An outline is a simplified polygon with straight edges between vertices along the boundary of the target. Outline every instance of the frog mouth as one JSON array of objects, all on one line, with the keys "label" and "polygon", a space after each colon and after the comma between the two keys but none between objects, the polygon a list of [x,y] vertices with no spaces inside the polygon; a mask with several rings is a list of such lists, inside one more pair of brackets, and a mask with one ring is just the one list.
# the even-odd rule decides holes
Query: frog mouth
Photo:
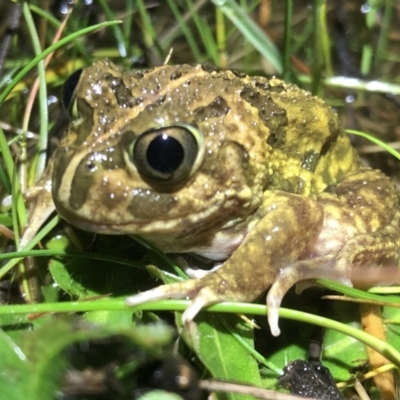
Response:
[{"label": "frog mouth", "polygon": [[210,222],[205,223],[204,221],[211,221],[211,226],[219,222],[218,214],[219,206],[213,206],[205,209],[199,212],[168,218],[158,218],[157,220],[141,219],[137,218],[126,221],[122,217],[118,222],[112,221],[101,222],[92,214],[85,214],[74,212],[66,208],[61,204],[56,204],[56,209],[62,218],[77,228],[87,231],[101,234],[122,235],[168,235],[170,234],[174,236],[184,232],[188,232],[192,230],[196,227],[200,231],[207,228],[210,224]]}]

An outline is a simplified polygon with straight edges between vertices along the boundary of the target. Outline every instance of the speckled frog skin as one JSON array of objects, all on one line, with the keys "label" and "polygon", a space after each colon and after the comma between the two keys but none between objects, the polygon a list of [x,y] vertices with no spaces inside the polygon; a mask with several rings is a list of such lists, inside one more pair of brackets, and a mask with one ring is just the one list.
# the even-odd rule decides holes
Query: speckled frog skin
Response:
[{"label": "speckled frog skin", "polygon": [[182,253],[193,252],[222,263],[221,267],[198,279],[162,286],[129,298],[126,303],[133,305],[165,298],[189,298],[193,300],[183,315],[184,322],[190,322],[204,306],[224,301],[253,301],[269,288],[267,299],[269,323],[273,334],[278,335],[278,310],[283,296],[292,285],[300,281],[328,277],[351,285],[353,270],[357,268],[379,271],[399,265],[400,240],[398,198],[394,185],[379,171],[360,168],[359,160],[336,116],[322,100],[295,86],[279,80],[220,70],[207,66],[162,66],[149,70],[124,72],[108,60],[96,62],[82,72],[70,103],[71,123],[51,161],[46,175],[28,194],[32,201],[29,225],[21,245],[25,245],[43,221],[55,208],[62,217],[77,227],[99,233],[140,235],[165,252]]}]

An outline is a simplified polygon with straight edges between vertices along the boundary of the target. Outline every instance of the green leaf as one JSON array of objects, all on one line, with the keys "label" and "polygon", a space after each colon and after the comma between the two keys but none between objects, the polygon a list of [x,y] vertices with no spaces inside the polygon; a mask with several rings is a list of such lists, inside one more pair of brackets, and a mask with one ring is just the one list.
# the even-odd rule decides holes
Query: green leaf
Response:
[{"label": "green leaf", "polygon": [[[326,331],[323,342],[323,352],[322,359],[324,366],[328,368],[336,381],[343,381],[348,380],[354,377],[351,372],[363,365],[368,360],[368,356],[365,345],[350,336],[331,329]],[[335,319],[340,322],[361,329],[359,308],[359,304],[353,304],[341,302],[334,302],[334,309]]]},{"label": "green leaf", "polygon": [[74,258],[70,261],[66,263],[66,259],[52,259],[49,264],[49,269],[55,282],[59,285],[60,288],[69,294],[79,299],[100,295],[111,294],[115,296],[134,294],[135,290],[132,280],[132,269],[130,266],[113,263],[108,260],[94,260],[79,258]]},{"label": "green leaf", "polygon": [[400,308],[390,307],[384,307],[382,313],[382,317],[386,325],[386,334],[387,340],[394,348],[399,349],[400,347]]},{"label": "green leaf", "polygon": [[160,390],[155,390],[147,393],[139,397],[138,400],[182,400],[184,399],[180,396],[176,394]]},{"label": "green leaf", "polygon": [[8,400],[17,400],[27,398],[33,399],[29,396],[25,397],[27,393],[24,389],[26,388],[25,384],[30,373],[30,365],[24,353],[20,348],[4,331],[0,330],[0,357],[1,361],[0,378],[0,389],[1,397]]},{"label": "green leaf", "polygon": [[[190,332],[184,332],[184,339],[193,349],[199,358],[211,373],[214,378],[219,379],[232,380],[238,382],[250,384],[261,387],[261,377],[260,377],[257,363],[254,358],[250,355],[249,350],[240,342],[242,341],[252,348],[254,347],[253,334],[253,328],[234,315],[222,317],[217,315],[207,314],[202,314],[197,320],[196,326],[194,325]],[[249,399],[252,397],[236,394],[220,394],[218,398],[226,400],[240,400]]]}]

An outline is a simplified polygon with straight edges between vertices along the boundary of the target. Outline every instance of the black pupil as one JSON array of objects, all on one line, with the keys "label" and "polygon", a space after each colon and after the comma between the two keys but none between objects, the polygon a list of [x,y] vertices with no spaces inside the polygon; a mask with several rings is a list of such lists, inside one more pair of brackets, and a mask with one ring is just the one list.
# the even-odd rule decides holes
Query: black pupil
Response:
[{"label": "black pupil", "polygon": [[162,173],[172,173],[180,166],[184,158],[184,149],[178,140],[166,134],[161,134],[153,139],[148,147],[146,155],[149,165],[156,170]]}]

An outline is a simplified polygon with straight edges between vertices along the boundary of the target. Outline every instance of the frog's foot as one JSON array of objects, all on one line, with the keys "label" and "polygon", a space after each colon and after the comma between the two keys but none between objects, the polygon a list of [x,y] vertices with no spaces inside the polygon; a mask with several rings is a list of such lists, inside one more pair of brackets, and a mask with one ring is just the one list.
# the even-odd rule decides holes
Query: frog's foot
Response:
[{"label": "frog's foot", "polygon": [[51,189],[51,172],[52,162],[50,162],[48,169],[43,176],[35,186],[28,189],[24,195],[25,199],[31,203],[27,227],[24,232],[18,248],[23,249],[32,240],[46,220],[55,210],[55,206],[52,198]]},{"label": "frog's foot", "polygon": [[158,287],[127,298],[125,303],[130,306],[135,306],[149,302],[167,299],[177,299],[188,298],[193,299],[192,301],[182,316],[182,322],[186,324],[192,321],[202,308],[223,301],[223,299],[211,288],[204,286],[202,280],[187,280],[187,281],[164,285]]},{"label": "frog's foot", "polygon": [[279,310],[283,297],[291,287],[301,281],[319,278],[324,278],[339,281],[346,285],[352,285],[347,276],[350,274],[350,271],[339,271],[334,268],[335,257],[331,255],[323,256],[296,262],[280,270],[273,283],[267,295],[268,319],[272,335],[279,336],[280,330],[278,325],[279,317]]}]

